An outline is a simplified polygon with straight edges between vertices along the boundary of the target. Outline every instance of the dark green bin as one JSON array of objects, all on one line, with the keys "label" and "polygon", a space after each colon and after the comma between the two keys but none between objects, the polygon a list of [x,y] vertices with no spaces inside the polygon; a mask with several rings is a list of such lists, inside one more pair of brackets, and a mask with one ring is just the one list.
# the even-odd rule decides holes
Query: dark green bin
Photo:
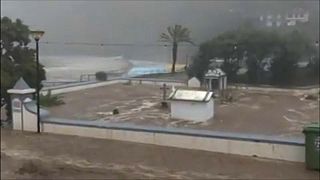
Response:
[{"label": "dark green bin", "polygon": [[320,153],[320,124],[318,123],[314,123],[304,127],[303,133],[305,134],[305,155],[306,165],[308,169],[320,170],[319,164],[320,160],[319,151]]}]

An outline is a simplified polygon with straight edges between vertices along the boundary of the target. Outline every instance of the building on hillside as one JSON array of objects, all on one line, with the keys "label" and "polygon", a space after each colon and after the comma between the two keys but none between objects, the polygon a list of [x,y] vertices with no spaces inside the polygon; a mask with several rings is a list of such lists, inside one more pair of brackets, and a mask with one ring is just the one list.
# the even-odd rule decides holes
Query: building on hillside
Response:
[{"label": "building on hillside", "polygon": [[294,9],[291,13],[287,13],[285,19],[288,27],[289,26],[294,26],[298,23],[305,23],[309,21],[309,12],[304,10],[305,9],[299,8],[298,9]]},{"label": "building on hillside", "polygon": [[187,120],[197,122],[204,122],[214,117],[214,107],[213,92],[208,91],[188,90],[176,89],[176,90],[172,92],[168,99],[171,105],[170,104],[171,112],[171,118],[176,119]]},{"label": "building on hillside", "polygon": [[291,26],[295,26],[299,23],[305,23],[309,22],[309,12],[301,8],[296,8],[286,13],[280,12],[277,14],[273,14],[271,13],[263,15],[260,15],[259,20],[260,24],[267,27],[274,27]]}]

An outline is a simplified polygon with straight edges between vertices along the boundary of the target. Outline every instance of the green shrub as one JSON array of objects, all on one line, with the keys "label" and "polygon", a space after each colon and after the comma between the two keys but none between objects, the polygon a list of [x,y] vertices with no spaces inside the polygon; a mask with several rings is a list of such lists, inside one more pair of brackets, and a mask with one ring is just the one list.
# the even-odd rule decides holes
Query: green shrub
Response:
[{"label": "green shrub", "polygon": [[41,105],[45,107],[49,107],[56,106],[60,105],[65,104],[63,100],[62,99],[61,100],[62,96],[55,95],[51,95],[51,91],[48,91],[47,95],[40,95],[40,105]]},{"label": "green shrub", "polygon": [[102,71],[98,71],[100,72],[96,72],[95,77],[96,75],[96,80],[101,81],[106,81],[107,79],[107,73]]},{"label": "green shrub", "polygon": [[113,110],[113,115],[119,114],[120,113],[118,109],[117,108]]}]

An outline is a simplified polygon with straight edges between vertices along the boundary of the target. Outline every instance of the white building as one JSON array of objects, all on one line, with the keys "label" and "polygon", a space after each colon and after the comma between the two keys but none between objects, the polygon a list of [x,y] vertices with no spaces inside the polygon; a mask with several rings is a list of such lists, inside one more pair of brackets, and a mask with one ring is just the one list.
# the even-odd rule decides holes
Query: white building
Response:
[{"label": "white building", "polygon": [[213,92],[205,91],[203,91],[187,90],[178,89],[171,93],[169,97],[169,101],[171,102],[171,118],[178,119],[187,120],[197,122],[204,122],[214,117],[214,107]]},{"label": "white building", "polygon": [[223,91],[223,90],[227,89],[227,78],[226,73],[219,68],[216,68],[212,70],[210,68],[208,71],[205,75],[204,78],[204,84],[206,88],[210,91],[219,92],[220,95]]},{"label": "white building", "polygon": [[280,12],[279,14],[275,15],[274,14],[260,15],[259,18],[260,23],[264,24],[267,27],[272,27],[277,26],[275,27],[288,26],[295,26],[299,23],[307,23],[309,20],[309,12],[301,8],[296,8],[286,13]]},{"label": "white building", "polygon": [[287,26],[294,26],[298,23],[296,22],[305,23],[309,21],[309,12],[302,9],[303,8],[297,8],[299,9],[294,9],[292,12],[287,14],[285,19],[287,22]]}]

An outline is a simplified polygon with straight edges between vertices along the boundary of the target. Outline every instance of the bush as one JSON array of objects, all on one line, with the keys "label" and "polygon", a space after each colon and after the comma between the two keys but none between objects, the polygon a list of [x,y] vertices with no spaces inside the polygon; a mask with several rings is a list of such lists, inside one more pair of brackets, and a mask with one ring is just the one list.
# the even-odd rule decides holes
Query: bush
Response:
[{"label": "bush", "polygon": [[40,105],[44,106],[45,107],[57,106],[60,105],[65,104],[63,100],[61,98],[63,97],[56,95],[51,95],[51,94],[50,90],[47,95],[43,96],[44,95],[40,95]]},{"label": "bush", "polygon": [[116,115],[120,113],[118,109],[116,107],[113,111],[113,115]]},{"label": "bush", "polygon": [[308,74],[310,77],[311,78],[317,80],[315,81],[319,81],[319,77],[320,69],[319,71],[320,67],[320,65],[319,61],[320,63],[319,57],[316,57],[316,58],[309,62],[308,67],[307,65],[308,70]]},{"label": "bush", "polygon": [[318,97],[316,95],[308,94],[310,95],[305,95],[305,99],[308,100],[318,100]]},{"label": "bush", "polygon": [[107,79],[107,73],[102,71],[98,71],[100,72],[96,72],[95,77],[96,75],[96,80],[101,81],[106,81]]}]

